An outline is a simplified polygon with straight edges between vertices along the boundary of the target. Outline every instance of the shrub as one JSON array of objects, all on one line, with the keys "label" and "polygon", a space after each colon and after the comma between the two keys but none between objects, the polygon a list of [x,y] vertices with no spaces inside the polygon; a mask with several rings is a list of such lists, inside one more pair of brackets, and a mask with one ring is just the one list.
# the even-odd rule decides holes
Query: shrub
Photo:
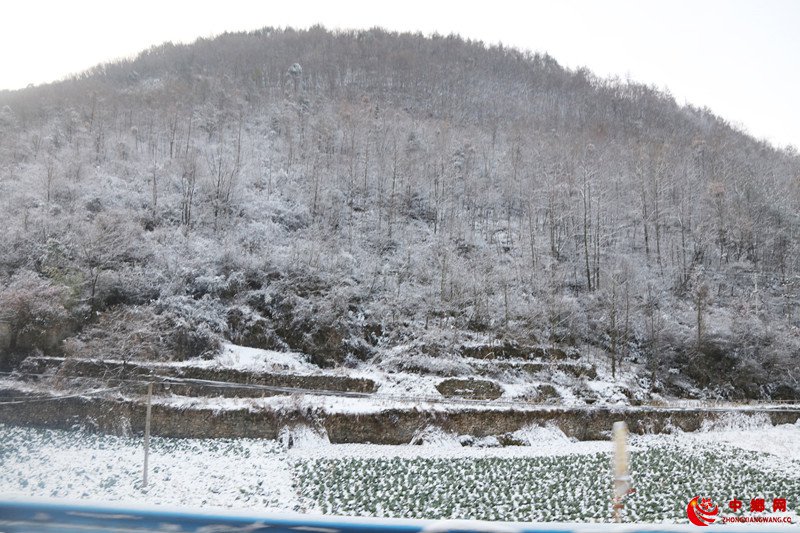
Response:
[{"label": "shrub", "polygon": [[0,368],[10,368],[20,361],[19,356],[34,350],[49,351],[57,345],[64,330],[69,316],[65,304],[68,294],[67,288],[56,284],[29,270],[24,270],[15,274],[0,293],[0,321],[6,325],[6,330],[2,344],[6,347],[0,351]]}]

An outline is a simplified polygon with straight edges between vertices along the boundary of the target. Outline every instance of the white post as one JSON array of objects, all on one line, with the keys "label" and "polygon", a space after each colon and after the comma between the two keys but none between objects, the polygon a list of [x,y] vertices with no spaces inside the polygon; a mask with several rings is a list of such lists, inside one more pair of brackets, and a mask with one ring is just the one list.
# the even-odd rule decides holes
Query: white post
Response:
[{"label": "white post", "polygon": [[144,455],[143,478],[142,488],[146,488],[148,483],[148,471],[149,449],[151,414],[151,404],[153,387],[153,383],[148,384],[147,402],[144,439]]},{"label": "white post", "polygon": [[628,494],[632,487],[629,471],[629,459],[627,445],[628,431],[626,423],[623,421],[614,422],[612,431],[613,437],[614,450],[613,459],[613,479],[614,483],[613,496],[613,516],[615,522],[621,522],[621,511],[624,507],[623,499]]}]

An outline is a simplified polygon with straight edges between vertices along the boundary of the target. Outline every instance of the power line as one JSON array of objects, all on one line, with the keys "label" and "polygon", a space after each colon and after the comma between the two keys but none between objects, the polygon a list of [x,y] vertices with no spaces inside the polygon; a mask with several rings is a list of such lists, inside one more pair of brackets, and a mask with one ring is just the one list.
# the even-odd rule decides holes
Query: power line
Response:
[{"label": "power line", "polygon": [[[539,407],[545,409],[570,408],[574,409],[593,410],[609,408],[635,410],[675,410],[691,408],[720,411],[739,410],[750,410],[779,411],[775,407],[781,407],[785,410],[792,407],[800,408],[800,402],[789,400],[734,402],[713,400],[684,400],[638,405],[578,404],[574,405],[537,402],[518,398],[489,400],[483,399],[448,398],[407,394],[395,395],[349,391],[244,383],[166,376],[154,376],[149,379],[98,378],[82,376],[72,376],[63,378],[78,381],[106,381],[117,386],[64,396],[42,397],[27,401],[53,401],[81,396],[88,396],[121,389],[126,386],[145,386],[151,383],[155,383],[163,385],[192,386],[214,389],[230,389],[259,391],[287,395],[321,396],[368,399],[378,401],[391,401],[401,403],[452,405],[493,407]],[[0,374],[10,377],[53,378],[52,374],[16,372],[5,372]],[[12,403],[26,403],[25,399],[14,402],[0,402],[0,405]],[[201,396],[187,396],[200,400],[209,398]]]},{"label": "power line", "polygon": [[83,397],[90,396],[118,389],[121,387],[111,387],[107,388],[85,391],[69,395],[53,396],[45,397],[41,396],[37,397],[27,397],[24,399],[8,401],[0,401],[0,405],[24,404],[29,403],[56,401],[78,397]]}]

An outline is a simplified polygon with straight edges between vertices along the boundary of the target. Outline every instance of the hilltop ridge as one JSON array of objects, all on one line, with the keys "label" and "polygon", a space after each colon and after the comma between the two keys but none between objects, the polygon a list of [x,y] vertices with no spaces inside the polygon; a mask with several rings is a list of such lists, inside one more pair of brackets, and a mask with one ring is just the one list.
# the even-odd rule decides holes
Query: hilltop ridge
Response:
[{"label": "hilltop ridge", "polygon": [[[62,82],[0,94],[0,309],[0,368],[13,369],[34,353],[83,358],[160,361],[215,357],[226,343],[304,355],[310,365],[355,373],[388,372],[457,379],[489,377],[504,387],[553,388],[581,397],[602,381],[643,400],[666,398],[800,399],[799,233],[800,225],[800,157],[748,136],[706,110],[679,105],[668,95],[649,87],[562,68],[552,57],[463,39],[372,30],[333,32],[316,27],[226,34],[187,45],[162,44],[132,59],[102,65]],[[557,365],[575,363],[596,373],[573,375]],[[553,369],[519,369],[530,360],[553,362]],[[488,369],[477,375],[475,359]]]}]

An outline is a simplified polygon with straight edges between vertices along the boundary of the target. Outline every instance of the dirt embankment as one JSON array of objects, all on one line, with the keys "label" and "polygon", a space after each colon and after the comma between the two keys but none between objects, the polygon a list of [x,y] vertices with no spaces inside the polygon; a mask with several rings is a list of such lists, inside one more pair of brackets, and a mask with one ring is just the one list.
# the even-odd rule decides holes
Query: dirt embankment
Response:
[{"label": "dirt embankment", "polygon": [[[734,412],[746,416],[768,417],[773,424],[796,422],[800,417],[800,406],[788,406],[783,409],[758,407],[696,408],[589,406],[580,407],[495,405],[490,399],[499,397],[503,390],[491,381],[474,379],[446,379],[438,387],[443,396],[486,401],[473,403],[453,401],[420,404],[396,402],[385,408],[375,407],[362,412],[348,408],[325,410],[321,407],[309,407],[307,402],[217,402],[208,400],[207,396],[254,397],[276,394],[301,394],[303,390],[336,395],[367,395],[376,391],[376,384],[372,380],[324,374],[314,375],[248,372],[210,367],[156,365],[42,357],[34,357],[24,363],[25,376],[36,383],[18,383],[0,391],[0,423],[53,428],[83,427],[109,433],[142,433],[144,426],[144,383],[156,383],[152,412],[152,433],[167,437],[221,438],[244,437],[274,439],[285,427],[301,424],[324,429],[332,443],[408,444],[426,428],[434,426],[452,434],[479,437],[496,436],[500,442],[514,443],[511,433],[531,425],[555,425],[568,436],[583,440],[606,439],[613,422],[624,419],[634,434],[697,430],[707,421],[713,421]],[[112,387],[118,396],[79,395],[80,390]],[[185,407],[163,400],[174,394],[195,397],[196,401]],[[64,397],[48,396],[53,388],[61,390]],[[548,397],[547,385],[542,385],[542,396]]]},{"label": "dirt embankment", "polygon": [[[302,424],[324,429],[332,443],[408,444],[424,428],[434,426],[457,435],[488,436],[501,437],[530,425],[555,425],[568,436],[583,440],[607,439],[613,421],[625,420],[633,434],[664,433],[679,429],[683,431],[696,431],[704,422],[716,420],[733,411],[692,409],[594,407],[590,408],[545,408],[534,410],[493,409],[489,410],[467,409],[445,412],[418,408],[402,409],[387,409],[372,413],[328,413],[306,409],[291,409],[278,412],[270,409],[250,409],[182,408],[155,403],[152,409],[152,434],[168,437],[218,438],[277,438],[284,427]],[[22,393],[18,390],[0,390],[0,423],[63,429],[81,427],[114,434],[141,433],[144,427],[145,407],[141,401],[101,398],[69,397],[55,400]],[[794,423],[800,418],[800,410],[792,409],[760,411],[755,409],[735,411],[743,416],[766,416],[773,424]]]},{"label": "dirt embankment", "polygon": [[[68,359],[45,357],[28,357],[20,368],[27,375],[50,375],[53,379],[90,378],[112,383],[122,380],[154,381],[157,385],[156,391],[193,396],[222,396],[227,397],[264,396],[281,393],[277,391],[260,390],[257,394],[246,385],[255,385],[278,388],[305,390],[313,390],[348,393],[374,393],[377,389],[376,383],[370,379],[322,374],[300,374],[253,372],[224,368],[189,366],[150,365],[135,363],[110,362],[81,359]],[[170,383],[163,378],[173,378],[210,381],[231,384],[225,387],[197,382],[189,384]]]}]

